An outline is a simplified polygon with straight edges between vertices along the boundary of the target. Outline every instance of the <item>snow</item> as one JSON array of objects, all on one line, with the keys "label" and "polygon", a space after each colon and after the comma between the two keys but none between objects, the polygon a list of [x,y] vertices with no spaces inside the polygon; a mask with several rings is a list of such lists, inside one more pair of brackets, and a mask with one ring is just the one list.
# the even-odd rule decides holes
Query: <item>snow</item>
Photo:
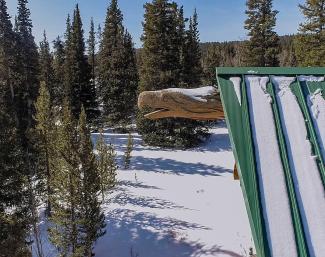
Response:
[{"label": "snow", "polygon": [[297,197],[306,237],[311,256],[324,256],[325,250],[325,246],[324,242],[325,238],[325,211],[324,190],[315,159],[312,153],[311,143],[307,139],[307,131],[305,121],[296,98],[289,88],[291,78],[283,77],[273,77],[277,91],[277,97],[279,105],[281,119],[288,149],[288,156],[297,194]]},{"label": "snow", "polygon": [[[212,135],[207,142],[196,148],[183,151],[144,146],[140,136],[133,132],[134,148],[130,170],[118,170],[118,185],[114,192],[107,200],[104,207],[107,225],[107,232],[105,236],[99,239],[95,247],[96,257],[130,257],[134,256],[145,257],[234,257],[249,256],[249,248],[254,247],[250,228],[243,198],[239,182],[233,179],[234,160],[225,123],[220,123],[211,130]],[[116,147],[119,165],[123,167],[123,155],[126,148],[128,134],[115,134],[108,130],[104,133],[107,143],[112,142]],[[55,252],[48,242],[44,242],[45,256],[49,257],[56,256]],[[42,223],[41,228],[46,235],[46,223]],[[98,134],[93,134],[93,140],[96,141]]]},{"label": "snow", "polygon": [[239,77],[231,77],[230,80],[233,84],[235,92],[236,93],[239,104],[241,105],[241,78]]},{"label": "snow", "polygon": [[308,76],[302,75],[300,76],[298,76],[298,80],[301,81],[316,82],[320,82],[324,81],[324,77],[317,77],[312,75]]},{"label": "snow", "polygon": [[325,108],[325,100],[323,94],[322,96],[323,92],[319,89],[314,92],[314,94],[308,96],[308,105],[311,111],[315,130],[317,135],[318,140],[321,150],[324,161],[325,159]]},{"label": "snow", "polygon": [[284,171],[282,165],[280,153],[277,141],[276,129],[273,117],[272,107],[270,103],[270,97],[266,92],[266,86],[269,80],[269,77],[246,76],[247,93],[248,97],[253,136],[257,166],[257,170],[259,178],[260,189],[264,218],[266,222],[266,228],[271,250],[272,256],[288,256],[292,257],[297,256],[294,232],[290,211],[289,200],[287,193]]},{"label": "snow", "polygon": [[217,89],[215,87],[211,86],[205,86],[207,87],[203,87],[192,89],[175,88],[171,88],[165,90],[171,92],[176,92],[181,93],[195,100],[203,102],[207,102],[207,98],[216,93],[217,91]]}]

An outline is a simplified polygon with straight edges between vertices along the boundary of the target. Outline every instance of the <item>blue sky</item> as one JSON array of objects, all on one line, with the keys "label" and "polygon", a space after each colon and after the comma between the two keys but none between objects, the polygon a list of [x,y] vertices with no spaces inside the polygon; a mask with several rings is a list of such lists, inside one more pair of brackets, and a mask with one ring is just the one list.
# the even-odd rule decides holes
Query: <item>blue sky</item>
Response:
[{"label": "blue sky", "polygon": [[[184,6],[186,16],[190,16],[196,7],[199,15],[199,22],[200,36],[202,42],[240,40],[245,39],[247,33],[243,28],[243,23],[245,19],[245,4],[246,0],[176,0],[177,3]],[[97,27],[99,23],[103,24],[105,17],[107,7],[110,0],[29,0],[29,7],[31,10],[33,23],[34,27],[33,32],[38,43],[42,36],[43,30],[45,29],[51,41],[59,35],[63,35],[65,28],[65,21],[67,14],[72,12],[76,3],[79,3],[83,20],[85,32],[85,36],[88,37],[88,30],[91,16],[93,17]],[[304,20],[298,8],[298,4],[304,2],[304,0],[274,0],[274,6],[279,12],[276,30],[280,35],[296,33],[299,23]],[[132,35],[137,48],[141,46],[140,38],[142,30],[143,13],[144,15],[143,4],[149,0],[119,0],[119,4],[124,16],[124,24]],[[13,18],[16,13],[17,0],[7,0],[9,11]]]}]

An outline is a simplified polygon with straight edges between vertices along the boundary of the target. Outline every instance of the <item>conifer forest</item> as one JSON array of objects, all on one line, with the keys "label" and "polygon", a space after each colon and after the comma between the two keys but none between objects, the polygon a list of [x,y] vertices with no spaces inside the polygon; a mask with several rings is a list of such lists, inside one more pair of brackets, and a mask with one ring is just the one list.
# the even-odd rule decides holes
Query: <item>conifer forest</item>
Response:
[{"label": "conifer forest", "polygon": [[[229,211],[235,218],[239,211],[244,220],[239,227],[244,239],[228,240],[223,249],[214,233],[220,233],[222,222],[213,229],[206,225],[198,224],[200,220],[212,220],[207,207],[217,194],[209,180],[218,183],[223,175],[231,182],[234,161],[224,121],[205,121],[174,118],[151,120],[144,117],[148,110],[141,110],[136,106],[139,93],[172,88],[189,89],[216,85],[216,67],[304,67],[325,65],[325,0],[306,0],[297,7],[305,21],[297,25],[297,34],[278,35],[276,31],[278,10],[274,9],[273,0],[246,0],[246,22],[237,25],[247,30],[247,38],[241,41],[201,42],[199,29],[201,13],[196,10],[187,10],[175,0],[149,0],[143,5],[144,11],[142,26],[141,46],[136,48],[131,33],[125,25],[125,17],[120,8],[118,0],[107,0],[106,18],[97,25],[93,19],[85,20],[81,14],[86,11],[76,4],[73,12],[66,14],[66,28],[55,38],[49,38],[46,29],[40,42],[35,41],[30,4],[31,0],[0,0],[0,257],[165,257],[256,256],[239,183],[227,188],[229,196],[233,191],[235,200],[228,199],[241,210]],[[190,218],[200,216],[193,211],[202,207],[204,214],[194,221],[181,219],[188,210]],[[16,1],[16,13],[9,13],[8,1]],[[212,201],[217,207],[217,213],[223,213],[223,204]],[[195,231],[207,231],[204,240]],[[185,196],[181,199],[183,185]],[[90,24],[89,29],[85,30],[85,24]],[[141,212],[133,206],[141,206]],[[179,214],[171,214],[174,208]],[[186,193],[185,187],[194,194]],[[186,18],[187,11],[193,12]],[[235,231],[229,238],[236,237]]]}]

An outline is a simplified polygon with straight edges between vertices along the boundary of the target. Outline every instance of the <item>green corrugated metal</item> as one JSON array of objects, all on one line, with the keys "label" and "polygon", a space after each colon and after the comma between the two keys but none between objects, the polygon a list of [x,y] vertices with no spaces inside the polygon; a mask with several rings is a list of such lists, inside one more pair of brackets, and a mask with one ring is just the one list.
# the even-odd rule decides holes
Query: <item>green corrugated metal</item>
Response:
[{"label": "green corrugated metal", "polygon": [[278,139],[280,148],[280,152],[286,179],[286,183],[290,205],[296,240],[296,244],[298,251],[300,257],[304,256],[305,257],[309,256],[305,236],[303,229],[303,225],[301,217],[297,200],[295,196],[296,195],[292,175],[290,171],[290,167],[289,162],[288,155],[286,151],[286,144],[283,132],[276,96],[274,87],[272,83],[268,83],[268,87],[267,89],[272,98],[272,107],[274,115],[277,132]]},{"label": "green corrugated metal", "polygon": [[[217,79],[225,114],[230,137],[234,154],[240,177],[241,185],[250,222],[256,250],[259,257],[270,257],[270,251],[263,217],[262,206],[260,198],[259,184],[256,169],[256,164],[253,140],[251,132],[251,128],[245,82],[245,75],[269,75],[290,76],[307,75],[324,76],[325,72],[325,68],[295,68],[247,67],[243,68],[221,67],[217,69]],[[308,257],[309,255],[298,205],[287,153],[287,149],[283,133],[279,111],[275,95],[274,87],[270,81],[267,87],[268,92],[273,99],[272,107],[277,133],[279,147],[286,180],[287,191],[289,197],[292,220],[294,228],[298,253],[300,257]],[[307,128],[314,153],[317,157],[318,166],[325,186],[325,173],[324,161],[321,156],[319,144],[313,126],[306,100],[307,95],[320,88],[325,91],[325,82],[309,82],[303,88],[297,79],[291,86],[291,90],[296,95],[297,99],[307,123]],[[242,100],[242,105],[239,104],[234,88],[229,78],[239,76],[242,78],[241,90]]]},{"label": "green corrugated metal", "polygon": [[292,75],[296,76],[297,75],[315,75],[315,76],[319,75],[324,76],[325,72],[325,67],[313,67],[305,68],[273,67],[218,67],[217,70],[217,76],[219,75],[223,76],[228,75],[233,75],[231,76],[238,75],[288,75],[286,76]]},{"label": "green corrugated metal", "polygon": [[[324,187],[325,187],[325,168],[324,164],[325,160],[323,160],[321,153],[320,147],[317,138],[315,130],[313,126],[313,122],[311,116],[307,103],[307,95],[309,94],[307,84],[309,84],[309,82],[299,82],[297,79],[297,85],[294,84],[290,86],[292,91],[296,96],[297,98],[303,114],[305,118],[307,124],[308,134],[308,138],[310,141],[312,145],[313,155],[317,156],[316,161],[319,168]],[[317,82],[316,84],[314,81],[313,85],[314,91],[318,88],[321,88],[321,83]]]},{"label": "green corrugated metal", "polygon": [[246,89],[244,85],[244,80],[242,80],[242,105],[239,104],[237,97],[229,77],[218,76],[220,91],[227,123],[233,150],[235,157],[238,170],[241,180],[241,185],[244,195],[245,202],[251,226],[256,249],[258,256],[270,256],[269,247],[267,243],[267,237],[263,220],[261,204],[260,203],[260,197],[258,189],[258,180],[256,174],[255,159],[250,125],[248,107],[248,103],[246,93]]},{"label": "green corrugated metal", "polygon": [[307,122],[307,126],[309,134],[309,139],[313,147],[313,154],[318,157],[316,159],[320,172],[321,178],[322,178],[324,187],[325,187],[325,161],[322,156],[320,147],[320,143],[317,138],[310,112],[307,103],[307,95],[314,93],[318,89],[325,90],[325,82],[298,82],[298,87],[292,87],[291,91],[292,90],[297,97],[300,106]]}]

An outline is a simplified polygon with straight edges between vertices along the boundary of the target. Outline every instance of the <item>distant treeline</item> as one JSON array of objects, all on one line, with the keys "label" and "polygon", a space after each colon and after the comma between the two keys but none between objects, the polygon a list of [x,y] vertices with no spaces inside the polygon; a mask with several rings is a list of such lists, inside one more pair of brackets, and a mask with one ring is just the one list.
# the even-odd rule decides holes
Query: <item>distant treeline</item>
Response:
[{"label": "distant treeline", "polygon": [[[209,84],[214,83],[215,79],[215,67],[239,67],[246,66],[244,61],[245,55],[245,46],[248,41],[226,41],[224,42],[208,42],[200,44],[202,56],[201,61],[203,69],[203,84]],[[284,67],[294,67],[298,65],[294,47],[295,35],[287,35],[283,36],[279,36],[279,55],[278,53],[279,66]]]}]

